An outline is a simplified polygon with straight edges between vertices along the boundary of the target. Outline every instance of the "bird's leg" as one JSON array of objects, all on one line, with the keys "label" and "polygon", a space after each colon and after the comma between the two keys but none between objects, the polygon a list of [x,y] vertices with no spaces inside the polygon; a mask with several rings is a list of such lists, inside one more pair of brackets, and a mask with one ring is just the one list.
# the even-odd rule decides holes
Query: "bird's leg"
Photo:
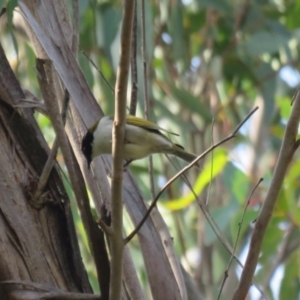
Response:
[{"label": "bird's leg", "polygon": [[127,159],[123,167],[123,171],[126,172],[127,170],[128,165],[134,160],[129,159],[128,161]]}]

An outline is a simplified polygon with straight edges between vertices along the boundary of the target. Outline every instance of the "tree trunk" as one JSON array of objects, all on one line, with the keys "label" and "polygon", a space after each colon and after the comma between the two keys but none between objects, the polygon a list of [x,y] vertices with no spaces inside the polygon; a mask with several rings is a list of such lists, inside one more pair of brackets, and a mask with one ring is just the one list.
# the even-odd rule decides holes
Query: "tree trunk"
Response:
[{"label": "tree trunk", "polygon": [[[25,98],[19,84],[11,70],[1,47],[0,54],[0,182],[0,281],[14,281],[14,284],[10,283],[0,285],[0,299],[24,299],[37,292],[53,292],[55,287],[62,291],[81,292],[92,292],[80,257],[73,223],[70,212],[69,200],[57,171],[53,169],[47,185],[43,194],[37,203],[33,203],[33,195],[39,179],[40,174],[46,161],[49,150],[37,125],[30,109],[15,110],[13,106],[21,99]],[[35,293],[31,287],[35,285]],[[36,287],[36,283],[42,284]]]}]

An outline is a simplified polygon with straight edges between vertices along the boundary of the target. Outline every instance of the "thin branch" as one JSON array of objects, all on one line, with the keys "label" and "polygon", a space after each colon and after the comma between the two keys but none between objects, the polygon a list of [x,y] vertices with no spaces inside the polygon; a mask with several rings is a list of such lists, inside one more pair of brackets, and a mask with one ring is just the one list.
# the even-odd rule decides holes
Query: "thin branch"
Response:
[{"label": "thin branch", "polygon": [[83,51],[82,52],[82,53],[88,60],[99,73],[102,78],[105,82],[111,91],[114,96],[115,92],[114,89],[105,77],[103,73],[102,72],[93,61],[93,60],[89,58],[87,54]]},{"label": "thin branch", "polygon": [[86,189],[83,183],[84,181],[77,162],[74,156],[74,154],[70,146],[69,141],[66,135],[64,125],[59,112],[59,107],[53,88],[54,87],[53,68],[52,61],[48,60],[43,60],[37,59],[37,68],[40,75],[38,79],[45,103],[46,107],[54,129],[59,141],[59,145],[61,149],[69,175],[71,183],[80,212],[82,219],[88,238],[89,245],[96,264],[97,273],[101,274],[99,260],[96,254],[100,253],[99,244],[100,244],[99,229],[94,222],[89,205],[89,201]]},{"label": "thin branch", "polygon": [[[244,267],[243,265],[237,256],[233,254],[233,249],[226,238],[223,237],[223,233],[220,228],[217,224],[207,208],[207,206],[199,200],[198,202],[199,206],[207,221],[212,230],[219,240],[223,247],[227,250],[230,255],[232,255],[235,260],[238,264],[239,266]],[[263,295],[263,292],[255,281],[253,281],[253,283],[257,290]],[[189,183],[190,182],[186,182],[189,187],[191,190],[195,198],[198,200],[198,198],[194,191]]]},{"label": "thin branch", "polygon": [[[33,205],[35,203],[41,202],[39,200],[39,199],[42,194],[47,183],[54,164],[56,156],[59,146],[58,138],[56,137],[54,141],[53,146],[47,160],[43,170],[39,178],[39,181],[35,192],[32,198]],[[63,121],[64,125],[66,121],[66,114],[70,97],[68,92],[66,89],[61,113],[61,117]]]},{"label": "thin branch", "polygon": [[146,46],[146,42],[145,13],[145,0],[142,0],[142,14],[141,12],[142,18],[141,22],[142,24],[142,51],[143,71],[143,81],[144,87],[143,91],[144,93],[144,97],[145,111],[144,112],[147,119],[149,119],[150,115],[149,108],[148,86],[148,70],[147,59]]},{"label": "thin branch", "polygon": [[[148,90],[148,70],[146,46],[146,35],[145,14],[145,0],[141,1],[142,6],[141,10],[142,36],[142,50],[143,72],[143,89],[145,110],[144,113],[147,120],[151,119],[150,118],[150,114]],[[149,158],[149,169],[150,185],[151,197],[153,201],[155,198],[155,188],[154,179],[153,160],[152,155],[150,155]]]},{"label": "thin branch", "polygon": [[[207,194],[206,200],[206,204],[207,206],[210,198],[210,194],[212,181],[213,174],[214,158],[214,152],[212,151],[211,157],[212,155],[211,164],[211,171],[210,178],[211,178],[208,189]],[[211,128],[211,143],[213,146],[214,142],[213,137],[213,132],[215,119],[213,117]]]},{"label": "thin branch", "polygon": [[263,240],[277,200],[277,198],[284,180],[285,175],[288,167],[298,146],[299,146],[296,140],[300,118],[300,93],[297,92],[290,118],[287,125],[283,141],[274,173],[268,192],[260,213],[256,221],[252,237],[250,243],[249,250],[245,264],[238,287],[231,300],[236,300],[245,299],[250,287],[257,264]]},{"label": "thin branch", "polygon": [[[222,232],[217,224],[207,209],[205,204],[200,201],[198,203],[207,221],[218,238],[221,243],[228,252],[232,254],[233,250],[231,246],[226,239],[222,238]],[[204,153],[201,155],[205,155],[203,157],[210,152],[212,147],[217,147],[221,144],[224,143],[232,138],[236,135],[238,129],[240,129],[241,125],[245,123],[253,114],[259,107],[255,107],[241,123],[237,127],[232,134],[218,143],[218,144],[214,145]],[[151,211],[156,205],[157,203],[152,203],[144,217],[138,225],[141,227],[151,212]],[[181,176],[192,192],[195,198],[198,198],[189,182],[186,178],[184,173],[179,176]],[[126,243],[132,239],[134,235],[134,231],[123,241]],[[240,267],[244,267],[238,258],[234,254],[234,258]],[[254,285],[261,294],[263,294],[262,290],[259,287],[256,282],[253,282]],[[166,189],[167,184],[162,188]],[[156,198],[156,202],[159,200]],[[195,160],[197,161],[199,157]],[[173,177],[171,180],[175,179]],[[151,208],[152,204],[154,206]]]},{"label": "thin branch", "polygon": [[124,241],[125,244],[129,242],[139,230],[142,226],[152,211],[163,192],[177,179],[184,173],[196,164],[202,159],[209,153],[216,148],[222,144],[234,138],[241,127],[254,113],[258,108],[259,107],[255,107],[247,116],[236,128],[233,132],[232,134],[213,145],[203,153],[199,156],[192,162],[184,168],[169,180],[163,187],[157,195],[154,200],[149,207],[148,211],[147,212],[135,229],[127,237]]},{"label": "thin branch", "polygon": [[112,222],[111,226],[112,230],[112,235],[110,236],[111,254],[110,294],[109,300],[117,300],[121,299],[122,276],[123,258],[124,245],[122,232],[123,228],[123,195],[122,191],[123,175],[123,155],[126,119],[126,107],[127,89],[130,61],[131,43],[132,27],[134,15],[135,0],[126,0],[124,3],[122,22],[120,48],[120,59],[117,74],[117,78],[115,91],[115,116],[112,134],[112,156],[113,160],[112,167],[112,177],[111,196],[112,210],[111,212]]},{"label": "thin branch", "polygon": [[245,215],[251,199],[253,195],[253,194],[259,185],[263,180],[262,177],[257,183],[252,190],[250,195],[246,203],[241,220],[240,221],[238,224],[238,228],[237,235],[235,241],[235,242],[231,256],[226,269],[224,273],[224,276],[222,284],[220,288],[219,293],[217,299],[218,300],[220,299],[223,288],[228,277],[228,273],[234,257],[241,230]]},{"label": "thin branch", "polygon": [[132,31],[133,31],[132,36],[132,41],[131,62],[131,70],[132,86],[131,95],[130,110],[130,114],[135,116],[136,112],[137,103],[138,87],[138,82],[137,61],[137,3],[135,3],[134,14],[134,19]]},{"label": "thin branch", "polygon": [[[206,204],[199,200],[198,203],[203,214],[204,214],[205,218],[222,245],[234,259],[235,259],[239,266],[244,267],[243,265],[238,258],[234,253],[233,249],[226,239],[224,239],[223,234],[219,227],[212,216],[207,208]],[[198,199],[198,197],[194,191],[192,186],[185,175],[186,174],[182,174],[182,178],[193,194],[195,199]],[[264,296],[263,292],[255,281],[253,281],[254,286],[255,286],[260,293]]]}]

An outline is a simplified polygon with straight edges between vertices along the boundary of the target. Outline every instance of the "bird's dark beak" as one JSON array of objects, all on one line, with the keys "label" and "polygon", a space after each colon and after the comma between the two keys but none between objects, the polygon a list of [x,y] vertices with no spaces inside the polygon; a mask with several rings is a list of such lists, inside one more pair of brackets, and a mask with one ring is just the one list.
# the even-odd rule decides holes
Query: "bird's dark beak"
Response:
[{"label": "bird's dark beak", "polygon": [[88,168],[90,169],[90,165],[92,160],[92,147],[94,138],[93,134],[89,131],[87,131],[87,132],[83,138],[82,141],[81,146],[81,150],[83,153],[86,159],[88,164]]}]

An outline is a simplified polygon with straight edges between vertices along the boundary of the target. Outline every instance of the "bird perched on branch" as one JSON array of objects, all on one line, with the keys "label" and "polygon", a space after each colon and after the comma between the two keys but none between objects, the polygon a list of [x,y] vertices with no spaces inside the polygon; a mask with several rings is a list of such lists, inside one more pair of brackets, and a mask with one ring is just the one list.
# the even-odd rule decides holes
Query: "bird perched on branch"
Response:
[{"label": "bird perched on branch", "polygon": [[[172,142],[168,137],[160,131],[164,131],[170,134],[178,135],[163,129],[154,123],[147,120],[130,115],[127,115],[125,128],[124,151],[123,155],[125,160],[127,160],[127,164],[132,161],[143,158],[155,153],[172,154],[190,163],[195,160],[197,156],[188,152],[181,146]],[[112,150],[112,138],[113,116],[104,116],[89,129],[83,138],[81,148],[83,153],[87,160],[89,168],[93,158],[103,154],[111,154]],[[196,167],[200,167],[197,163]]]}]

